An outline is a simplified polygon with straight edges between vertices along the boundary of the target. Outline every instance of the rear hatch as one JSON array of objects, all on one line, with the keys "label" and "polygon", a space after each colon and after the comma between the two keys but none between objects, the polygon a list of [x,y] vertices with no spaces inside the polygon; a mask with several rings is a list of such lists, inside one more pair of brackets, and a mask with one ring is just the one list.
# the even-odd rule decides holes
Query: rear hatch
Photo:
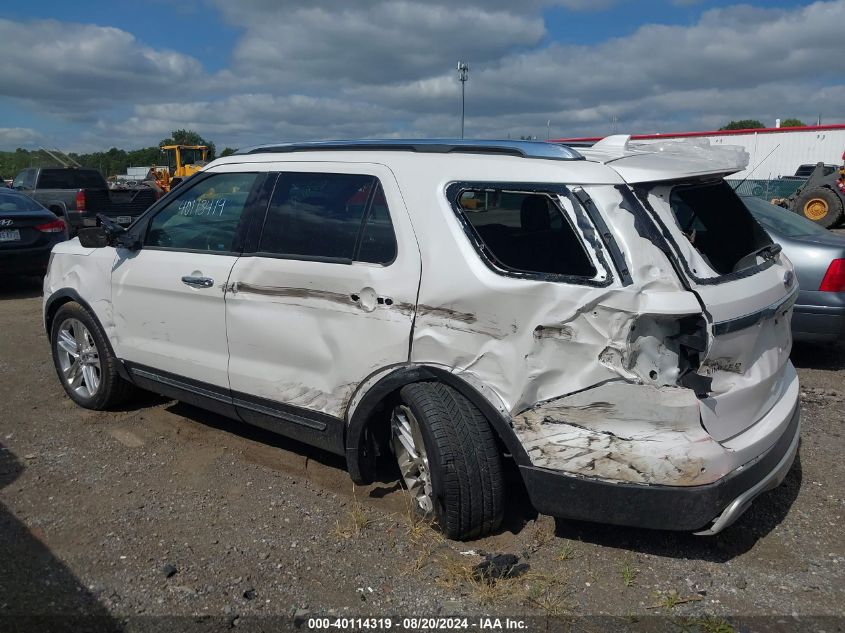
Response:
[{"label": "rear hatch", "polygon": [[791,263],[751,215],[730,186],[717,176],[707,174],[673,181],[631,183],[635,193],[659,227],[675,256],[679,273],[691,290],[697,294],[710,324],[711,334],[708,348],[698,372],[711,382],[700,396],[702,422],[710,435],[719,442],[729,440],[762,419],[784,395],[795,378],[795,372],[788,360],[791,347],[790,315],[798,290]]}]

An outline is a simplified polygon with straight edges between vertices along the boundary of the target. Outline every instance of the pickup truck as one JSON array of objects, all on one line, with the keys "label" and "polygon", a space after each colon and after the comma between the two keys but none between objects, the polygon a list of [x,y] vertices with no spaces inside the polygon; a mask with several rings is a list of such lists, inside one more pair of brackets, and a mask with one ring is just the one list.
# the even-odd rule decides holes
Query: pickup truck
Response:
[{"label": "pickup truck", "polygon": [[81,228],[97,226],[97,214],[103,214],[122,224],[129,224],[149,207],[158,198],[158,192],[154,189],[146,187],[116,191],[111,191],[101,173],[97,169],[44,167],[23,169],[13,180],[12,188],[18,190],[32,198],[66,221],[71,237]]}]

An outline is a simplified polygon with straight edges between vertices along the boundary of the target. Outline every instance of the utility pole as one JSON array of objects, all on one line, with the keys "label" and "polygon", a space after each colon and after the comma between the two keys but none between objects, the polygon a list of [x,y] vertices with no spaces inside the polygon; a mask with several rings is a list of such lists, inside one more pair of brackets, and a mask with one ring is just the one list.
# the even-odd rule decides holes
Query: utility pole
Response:
[{"label": "utility pole", "polygon": [[457,68],[459,75],[459,81],[461,82],[462,92],[461,130],[461,139],[464,139],[465,115],[465,84],[468,79],[468,74],[469,68],[467,63],[458,61]]}]

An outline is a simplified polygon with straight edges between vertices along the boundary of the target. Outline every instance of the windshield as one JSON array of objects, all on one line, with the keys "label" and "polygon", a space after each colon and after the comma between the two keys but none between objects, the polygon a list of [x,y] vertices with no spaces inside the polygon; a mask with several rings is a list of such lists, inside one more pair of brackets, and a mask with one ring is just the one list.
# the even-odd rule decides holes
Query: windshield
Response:
[{"label": "windshield", "polygon": [[749,197],[743,197],[743,201],[756,220],[767,229],[786,237],[802,237],[828,234],[827,230],[819,225],[796,214],[757,198]]}]

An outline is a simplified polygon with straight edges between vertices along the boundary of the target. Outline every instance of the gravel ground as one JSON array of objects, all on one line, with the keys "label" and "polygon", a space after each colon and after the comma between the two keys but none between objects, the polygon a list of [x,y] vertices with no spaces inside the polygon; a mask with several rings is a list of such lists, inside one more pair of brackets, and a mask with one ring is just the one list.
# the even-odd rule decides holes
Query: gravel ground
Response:
[{"label": "gravel ground", "polygon": [[[66,398],[55,375],[40,318],[40,290],[35,283],[0,287],[0,574],[0,630],[92,629],[173,630],[177,628],[283,630],[315,616],[347,617],[468,614],[470,628],[482,627],[478,616],[525,617],[528,628],[623,629],[705,631],[758,630],[845,630],[845,540],[843,536],[843,420],[845,408],[845,345],[796,348],[793,353],[804,393],[804,429],[800,458],[781,487],[762,496],[736,525],[715,538],[558,521],[533,514],[517,481],[510,484],[508,517],[501,533],[468,543],[445,541],[409,513],[404,493],[390,477],[372,486],[353,488],[340,458],[176,402],[145,395],[121,411],[104,413],[82,410]],[[472,570],[485,553],[513,553],[530,568],[523,576],[490,584],[473,581]]]}]

